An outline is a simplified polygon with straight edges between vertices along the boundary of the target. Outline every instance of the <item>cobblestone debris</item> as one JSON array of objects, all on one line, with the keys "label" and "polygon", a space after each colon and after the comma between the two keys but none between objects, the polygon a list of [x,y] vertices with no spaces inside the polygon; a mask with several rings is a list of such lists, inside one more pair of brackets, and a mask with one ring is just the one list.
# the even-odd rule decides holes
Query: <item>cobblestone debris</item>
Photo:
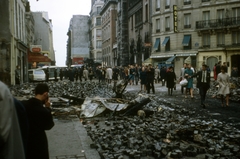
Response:
[{"label": "cobblestone debris", "polygon": [[91,121],[92,124],[87,124],[91,122],[86,121],[84,122],[87,132],[94,142],[90,146],[97,149],[102,158],[106,159],[109,158],[139,158],[143,157],[162,158],[173,158],[196,157],[202,156],[204,158],[240,158],[240,130],[236,129],[233,124],[228,124],[214,119],[210,119],[204,116],[199,115],[194,111],[190,111],[182,107],[163,100],[159,101],[153,98],[151,103],[147,104],[146,106],[151,107],[156,110],[154,114],[149,116],[148,118],[142,119],[136,116],[120,117],[116,117],[111,120],[107,118],[103,121],[99,120]]}]

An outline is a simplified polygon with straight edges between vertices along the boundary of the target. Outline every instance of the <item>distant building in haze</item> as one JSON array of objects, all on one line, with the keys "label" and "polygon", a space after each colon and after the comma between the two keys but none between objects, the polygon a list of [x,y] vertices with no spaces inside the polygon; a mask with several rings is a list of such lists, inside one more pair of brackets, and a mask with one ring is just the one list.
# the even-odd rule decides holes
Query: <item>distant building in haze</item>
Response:
[{"label": "distant building in haze", "polygon": [[89,58],[89,16],[85,15],[73,15],[73,16],[70,21],[70,24],[69,29],[67,35],[68,35],[67,48],[67,54],[66,65],[71,66],[69,65],[82,63],[84,59]]}]

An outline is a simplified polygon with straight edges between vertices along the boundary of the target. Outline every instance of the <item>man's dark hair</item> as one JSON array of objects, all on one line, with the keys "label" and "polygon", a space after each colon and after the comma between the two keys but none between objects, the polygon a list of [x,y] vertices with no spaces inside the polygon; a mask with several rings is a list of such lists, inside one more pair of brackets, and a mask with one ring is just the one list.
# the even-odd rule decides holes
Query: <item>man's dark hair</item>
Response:
[{"label": "man's dark hair", "polygon": [[37,85],[35,89],[35,95],[40,94],[41,95],[46,92],[49,92],[49,88],[47,84],[43,84],[41,83]]}]

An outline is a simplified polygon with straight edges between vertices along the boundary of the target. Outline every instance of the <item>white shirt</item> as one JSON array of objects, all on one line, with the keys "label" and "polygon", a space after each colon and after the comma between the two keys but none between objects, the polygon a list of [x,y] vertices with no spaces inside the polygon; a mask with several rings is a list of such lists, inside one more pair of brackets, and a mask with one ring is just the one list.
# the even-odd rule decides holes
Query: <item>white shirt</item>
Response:
[{"label": "white shirt", "polygon": [[201,82],[206,83],[208,81],[206,79],[207,73],[206,69],[205,71],[202,71],[202,78]]}]

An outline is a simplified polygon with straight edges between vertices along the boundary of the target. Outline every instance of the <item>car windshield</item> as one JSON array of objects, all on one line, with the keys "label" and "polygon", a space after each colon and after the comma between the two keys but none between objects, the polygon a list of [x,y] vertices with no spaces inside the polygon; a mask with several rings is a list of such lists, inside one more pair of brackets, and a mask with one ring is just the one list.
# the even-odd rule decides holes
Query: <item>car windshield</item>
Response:
[{"label": "car windshield", "polygon": [[41,70],[35,70],[35,72],[33,73],[38,74],[43,74],[45,73]]}]

